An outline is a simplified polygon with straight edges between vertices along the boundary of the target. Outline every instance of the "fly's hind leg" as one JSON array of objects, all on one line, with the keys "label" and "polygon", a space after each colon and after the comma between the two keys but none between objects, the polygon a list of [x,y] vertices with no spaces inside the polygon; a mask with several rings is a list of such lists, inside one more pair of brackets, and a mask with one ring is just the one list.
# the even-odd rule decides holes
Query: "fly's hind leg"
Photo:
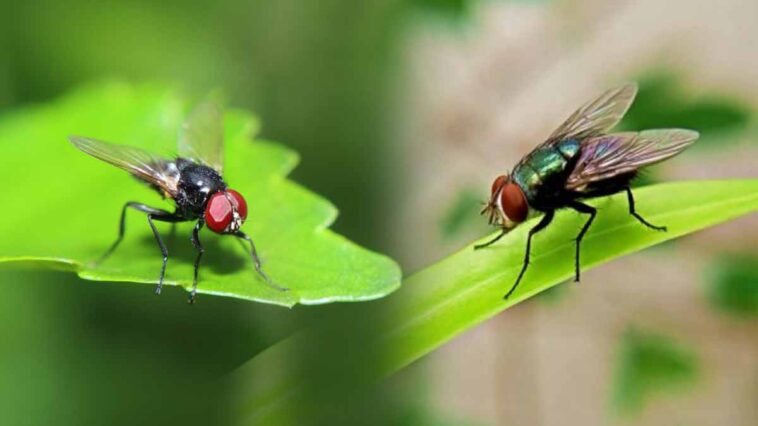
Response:
[{"label": "fly's hind leg", "polygon": [[118,236],[116,240],[109,248],[105,253],[104,252],[96,262],[95,260],[95,265],[98,265],[108,258],[115,250],[120,244],[123,239],[125,232],[125,220],[126,210],[133,204],[138,204],[133,202],[127,202],[122,208],[119,221],[119,225]]},{"label": "fly's hind leg", "polygon": [[630,187],[627,187],[626,190],[628,201],[629,209],[629,213],[645,226],[654,230],[661,231],[667,231],[667,226],[657,226],[652,224],[648,222],[640,215],[636,212],[634,198]]},{"label": "fly's hind leg", "polygon": [[121,243],[125,233],[125,216],[128,207],[141,212],[146,213],[148,221],[157,243],[162,253],[163,259],[159,281],[158,285],[156,289],[156,294],[160,294],[167,264],[168,258],[168,251],[152,220],[175,223],[187,220],[182,217],[161,209],[154,208],[141,203],[133,202],[127,202],[122,209],[119,225],[119,231],[117,240],[111,246],[98,260],[96,264],[100,263],[110,256]]}]

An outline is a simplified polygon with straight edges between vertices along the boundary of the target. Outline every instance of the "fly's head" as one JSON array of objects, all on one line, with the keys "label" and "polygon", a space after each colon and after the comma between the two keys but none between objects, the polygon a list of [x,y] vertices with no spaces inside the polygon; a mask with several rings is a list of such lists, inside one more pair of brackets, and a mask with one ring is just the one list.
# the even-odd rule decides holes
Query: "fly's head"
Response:
[{"label": "fly's head", "polygon": [[487,214],[489,224],[510,230],[527,219],[529,209],[525,195],[519,186],[507,174],[498,176],[494,181],[491,188],[491,197],[480,214]]},{"label": "fly's head", "polygon": [[230,189],[226,189],[214,193],[209,199],[205,208],[204,217],[206,223],[209,229],[217,233],[223,234],[234,233],[238,231],[247,218],[247,205],[245,199],[239,192]]}]

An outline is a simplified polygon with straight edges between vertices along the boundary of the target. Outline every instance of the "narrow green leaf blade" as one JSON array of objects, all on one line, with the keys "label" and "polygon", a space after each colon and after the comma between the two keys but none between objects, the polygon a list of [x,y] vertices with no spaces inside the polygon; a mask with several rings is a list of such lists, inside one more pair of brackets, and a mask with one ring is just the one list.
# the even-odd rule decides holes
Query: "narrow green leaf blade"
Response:
[{"label": "narrow green leaf blade", "polygon": [[[360,354],[374,361],[360,363],[360,371],[344,370],[343,375],[359,377],[358,381],[368,384],[400,369],[473,326],[573,276],[574,237],[586,219],[571,211],[560,211],[551,227],[534,237],[532,263],[521,285],[507,301],[502,299],[518,274],[523,258],[526,234],[535,221],[526,222],[489,249],[474,251],[471,245],[406,279],[402,289],[390,298],[361,311],[362,319],[370,324],[378,324],[368,342],[360,342],[361,348],[341,347],[343,353]],[[740,180],[680,182],[646,186],[635,191],[637,210],[652,223],[668,226],[669,232],[658,232],[646,228],[629,215],[625,193],[591,202],[599,209],[598,217],[581,245],[583,271],[618,257],[758,210],[758,180]],[[307,400],[304,390],[309,389],[307,367],[278,369],[274,359],[298,359],[293,355],[302,345],[318,340],[319,333],[340,333],[332,324],[315,326],[310,330],[275,345],[237,370],[230,378],[241,386],[237,407],[242,418],[248,421],[265,421],[287,418],[295,407]]]},{"label": "narrow green leaf blade", "polygon": [[[6,183],[3,188],[4,214],[0,226],[0,265],[31,267],[47,267],[77,271],[85,279],[157,284],[162,257],[142,212],[127,212],[126,239],[113,255],[97,267],[92,263],[115,241],[121,208],[126,201],[137,201],[172,211],[172,205],[119,169],[81,153],[66,140],[68,135],[76,134],[139,147],[168,156],[176,155],[176,137],[188,107],[183,100],[171,91],[160,87],[107,84],[84,88],[53,103],[0,116],[0,143],[4,150],[0,160],[0,176]],[[307,304],[375,299],[391,292],[399,286],[400,270],[394,261],[360,247],[327,229],[338,213],[330,203],[284,177],[297,165],[297,154],[275,143],[252,139],[259,126],[256,118],[238,110],[225,114],[226,182],[245,196],[249,206],[248,220],[241,229],[253,237],[266,272],[277,284],[291,289],[285,293],[268,286],[255,272],[246,246],[233,237],[216,235],[206,229],[199,236],[206,250],[200,269],[199,293],[217,294],[282,305]],[[170,250],[165,284],[191,288],[196,253],[188,239],[194,222],[179,224],[174,235],[169,224],[157,225]]]}]

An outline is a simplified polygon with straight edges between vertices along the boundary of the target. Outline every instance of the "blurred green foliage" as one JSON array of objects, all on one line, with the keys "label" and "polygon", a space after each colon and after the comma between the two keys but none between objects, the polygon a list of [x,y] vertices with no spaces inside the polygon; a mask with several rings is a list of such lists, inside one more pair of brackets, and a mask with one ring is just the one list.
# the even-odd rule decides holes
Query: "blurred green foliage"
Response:
[{"label": "blurred green foliage", "polygon": [[621,337],[618,350],[617,369],[614,380],[613,402],[616,409],[623,415],[635,415],[640,413],[652,397],[688,388],[692,385],[699,374],[699,365],[693,350],[669,336],[657,333],[630,328]]},{"label": "blurred green foliage", "polygon": [[481,217],[476,214],[481,210],[483,198],[482,194],[471,187],[466,187],[459,190],[449,204],[444,210],[440,222],[440,232],[443,238],[450,239],[457,237],[463,232],[469,229],[486,230],[486,226],[482,225]]},{"label": "blurred green foliage", "polygon": [[475,0],[410,0],[410,2],[414,4],[426,12],[438,13],[449,18],[458,19],[466,16]]},{"label": "blurred green foliage", "polygon": [[632,182],[632,187],[640,187],[649,185],[657,183],[660,183],[660,180],[656,178],[655,167],[651,169],[645,169],[641,170]]},{"label": "blurred green foliage", "polygon": [[718,259],[715,264],[707,290],[707,296],[712,305],[722,311],[739,316],[754,317],[758,314],[758,257],[753,253],[744,253]]},{"label": "blurred green foliage", "polygon": [[552,305],[560,302],[564,300],[568,295],[570,290],[569,286],[576,283],[571,279],[552,287],[538,294],[535,298],[538,301],[546,305]]},{"label": "blurred green foliage", "polygon": [[695,146],[713,143],[728,143],[729,138],[710,138],[720,133],[737,132],[746,128],[753,116],[753,112],[747,104],[734,97],[715,93],[692,97],[684,82],[682,74],[667,70],[653,70],[638,78],[639,88],[638,96],[626,115],[622,123],[622,127],[634,130],[656,128],[676,127],[698,130],[701,134],[701,139]]},{"label": "blurred green foliage", "polygon": [[0,270],[0,335],[4,341],[0,349],[0,424],[17,426],[54,424],[59,425],[112,425],[159,424],[208,425],[229,424],[228,397],[231,390],[218,385],[217,378],[296,329],[291,312],[274,306],[258,304],[254,310],[248,302],[227,298],[207,297],[191,308],[183,301],[183,290],[168,287],[161,298],[139,285],[94,283],[82,280],[71,274],[51,271],[17,272]]}]

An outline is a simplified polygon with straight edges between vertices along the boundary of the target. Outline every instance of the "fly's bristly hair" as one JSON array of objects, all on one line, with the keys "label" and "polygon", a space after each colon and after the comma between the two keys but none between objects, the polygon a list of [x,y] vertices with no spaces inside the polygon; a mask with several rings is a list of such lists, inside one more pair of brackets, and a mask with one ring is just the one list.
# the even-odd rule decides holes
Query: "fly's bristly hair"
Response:
[{"label": "fly's bristly hair", "polygon": [[500,222],[498,219],[497,209],[496,204],[492,202],[492,198],[488,201],[482,203],[484,206],[482,210],[480,211],[480,215],[488,215],[488,225],[499,226]]}]

